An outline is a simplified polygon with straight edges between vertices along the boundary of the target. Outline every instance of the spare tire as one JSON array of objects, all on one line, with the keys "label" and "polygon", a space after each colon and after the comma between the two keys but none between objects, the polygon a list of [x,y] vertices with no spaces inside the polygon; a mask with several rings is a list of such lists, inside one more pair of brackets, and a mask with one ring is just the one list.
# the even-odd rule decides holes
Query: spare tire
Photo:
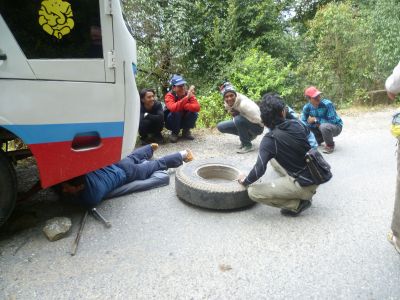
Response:
[{"label": "spare tire", "polygon": [[17,180],[14,168],[11,162],[1,149],[0,152],[0,226],[2,226],[7,220],[11,214],[14,208],[17,196]]},{"label": "spare tire", "polygon": [[242,172],[234,166],[233,162],[228,160],[214,159],[208,159],[206,160],[196,160],[186,164],[177,169],[175,179],[175,187],[177,196],[181,199],[191,204],[204,208],[220,210],[229,210],[247,207],[256,204],[249,197],[245,187],[238,183],[237,179]]}]

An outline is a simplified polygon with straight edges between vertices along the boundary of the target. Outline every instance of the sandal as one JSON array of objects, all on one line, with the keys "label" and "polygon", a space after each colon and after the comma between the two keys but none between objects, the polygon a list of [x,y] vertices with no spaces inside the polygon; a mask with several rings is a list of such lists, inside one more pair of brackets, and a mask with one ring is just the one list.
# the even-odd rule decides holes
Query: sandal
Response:
[{"label": "sandal", "polygon": [[390,231],[387,235],[387,237],[388,241],[392,244],[398,253],[400,254],[400,240],[398,240],[398,238],[394,235],[392,231]]}]

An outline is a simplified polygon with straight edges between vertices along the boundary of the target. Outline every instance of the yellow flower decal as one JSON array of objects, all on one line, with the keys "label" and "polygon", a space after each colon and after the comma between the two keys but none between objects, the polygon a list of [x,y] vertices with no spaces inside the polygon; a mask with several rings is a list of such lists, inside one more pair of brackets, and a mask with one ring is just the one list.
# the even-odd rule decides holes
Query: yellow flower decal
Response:
[{"label": "yellow flower decal", "polygon": [[53,36],[60,39],[65,35],[70,33],[74,26],[73,15],[70,3],[60,0],[45,0],[41,2],[41,8],[39,11],[39,23],[42,27],[44,31]]}]

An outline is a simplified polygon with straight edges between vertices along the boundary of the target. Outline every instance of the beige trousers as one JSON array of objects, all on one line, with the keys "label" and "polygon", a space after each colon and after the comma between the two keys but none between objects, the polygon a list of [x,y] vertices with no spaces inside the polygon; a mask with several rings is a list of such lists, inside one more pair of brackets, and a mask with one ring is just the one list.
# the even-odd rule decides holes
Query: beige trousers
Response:
[{"label": "beige trousers", "polygon": [[273,158],[270,162],[274,169],[281,177],[265,183],[254,183],[248,187],[248,193],[250,198],[254,201],[276,207],[288,209],[296,212],[299,206],[300,200],[310,200],[311,202],[312,197],[316,192],[318,185],[305,186],[301,186],[293,177],[289,176],[285,169]]},{"label": "beige trousers", "polygon": [[399,138],[397,145],[397,171],[396,190],[395,199],[394,210],[392,220],[391,228],[394,234],[397,238],[400,238],[400,140]]}]

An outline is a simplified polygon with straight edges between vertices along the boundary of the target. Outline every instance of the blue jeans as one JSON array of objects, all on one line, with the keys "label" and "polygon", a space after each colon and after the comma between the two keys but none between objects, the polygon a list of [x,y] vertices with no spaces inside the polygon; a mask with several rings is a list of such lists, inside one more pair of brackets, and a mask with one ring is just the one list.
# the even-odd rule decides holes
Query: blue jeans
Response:
[{"label": "blue jeans", "polygon": [[153,151],[151,145],[147,145],[134,150],[134,151],[128,156],[117,163],[115,165],[124,170],[126,174],[127,178],[125,183],[131,182],[135,180],[144,180],[150,178],[154,172],[161,170],[166,170],[169,168],[175,168],[179,166],[183,163],[182,155],[178,152],[168,155],[158,159],[153,160],[149,160],[153,155]]},{"label": "blue jeans", "polygon": [[198,117],[198,113],[196,112],[183,111],[181,112],[170,112],[167,114],[165,124],[166,128],[172,131],[172,133],[178,135],[180,131],[180,129],[187,129],[194,128],[195,126],[196,121]]},{"label": "blue jeans", "polygon": [[241,142],[243,146],[247,146],[251,145],[251,141],[259,135],[263,133],[264,128],[257,124],[251,122],[244,117],[240,115],[234,117],[232,121],[224,121],[217,124],[217,129],[222,133],[227,133],[231,134],[238,135]]}]

